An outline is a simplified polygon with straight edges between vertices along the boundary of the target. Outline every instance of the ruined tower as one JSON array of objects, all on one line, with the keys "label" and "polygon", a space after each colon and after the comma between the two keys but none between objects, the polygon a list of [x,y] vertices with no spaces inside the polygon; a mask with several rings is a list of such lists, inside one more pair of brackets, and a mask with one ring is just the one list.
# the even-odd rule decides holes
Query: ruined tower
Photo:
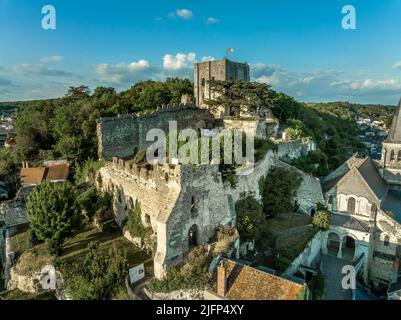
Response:
[{"label": "ruined tower", "polygon": [[[203,107],[206,99],[213,99],[213,93],[210,92],[208,84],[208,80],[237,80],[250,81],[250,72],[249,65],[246,63],[233,62],[225,58],[218,61],[208,61],[195,64],[194,73],[194,88],[197,107]],[[222,117],[229,112],[226,110],[218,110],[218,116]]]},{"label": "ruined tower", "polygon": [[383,150],[382,155],[381,164],[384,170],[383,176],[387,183],[394,186],[394,188],[401,190],[401,99],[397,108],[389,134],[388,138],[383,142]]}]

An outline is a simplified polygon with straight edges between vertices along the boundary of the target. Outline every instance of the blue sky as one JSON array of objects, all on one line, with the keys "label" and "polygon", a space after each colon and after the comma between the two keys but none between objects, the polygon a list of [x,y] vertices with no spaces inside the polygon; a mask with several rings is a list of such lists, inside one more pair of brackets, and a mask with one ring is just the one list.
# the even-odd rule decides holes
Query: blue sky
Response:
[{"label": "blue sky", "polygon": [[[207,59],[221,59],[227,47],[233,47],[235,51],[230,56],[231,60],[245,61],[251,64],[252,76],[254,80],[272,84],[273,88],[284,92],[302,101],[330,101],[345,100],[354,102],[396,104],[401,96],[401,1],[397,0],[258,0],[241,1],[215,0],[150,0],[146,1],[128,0],[103,1],[51,0],[0,0],[0,101],[37,99],[62,96],[70,85],[88,84],[92,90],[97,86],[112,86],[120,90],[128,88],[136,81],[148,79],[161,80],[169,76],[192,77],[193,63]],[[56,8],[57,30],[46,30],[41,29],[42,7],[49,4]],[[343,6],[350,4],[356,8],[357,30],[344,30],[341,26]]]}]

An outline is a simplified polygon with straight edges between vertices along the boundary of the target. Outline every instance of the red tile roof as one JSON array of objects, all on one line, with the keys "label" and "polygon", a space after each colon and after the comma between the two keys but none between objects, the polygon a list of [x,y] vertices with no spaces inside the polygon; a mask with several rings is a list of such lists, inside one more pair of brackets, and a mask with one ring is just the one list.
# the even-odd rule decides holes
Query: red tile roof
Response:
[{"label": "red tile roof", "polygon": [[20,173],[21,183],[23,185],[37,185],[41,183],[42,183],[45,174],[46,168],[22,168]]},{"label": "red tile roof", "polygon": [[67,164],[60,164],[56,165],[53,165],[48,167],[46,171],[46,175],[45,180],[48,181],[64,181],[68,178],[69,174],[69,165]]},{"label": "red tile roof", "polygon": [[227,269],[227,291],[226,298],[233,300],[296,300],[300,299],[301,294],[305,287],[305,286],[259,270],[224,258],[223,260]]}]

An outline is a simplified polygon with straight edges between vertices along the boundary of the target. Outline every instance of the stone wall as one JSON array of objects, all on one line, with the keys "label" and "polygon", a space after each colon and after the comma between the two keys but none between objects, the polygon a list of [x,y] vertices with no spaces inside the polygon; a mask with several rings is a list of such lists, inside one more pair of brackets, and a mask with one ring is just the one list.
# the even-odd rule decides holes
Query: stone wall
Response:
[{"label": "stone wall", "polygon": [[285,274],[292,275],[296,273],[301,265],[314,268],[314,264],[320,260],[321,251],[322,247],[323,240],[325,236],[325,232],[319,231],[315,236],[306,246],[303,252],[293,261],[291,265],[284,273]]},{"label": "stone wall", "polygon": [[21,187],[16,196],[14,200],[5,201],[0,204],[0,220],[4,221],[6,227],[9,228],[29,223],[28,213],[26,206],[26,202],[29,195],[33,190],[34,187],[30,186]]},{"label": "stone wall", "polygon": [[300,175],[302,179],[301,184],[297,191],[296,200],[299,207],[298,210],[301,213],[310,215],[314,212],[312,211],[317,209],[317,203],[325,203],[321,186],[320,180],[312,175],[302,172],[304,171],[299,170],[280,160],[276,160],[275,166],[285,168],[289,170],[291,169],[296,171]]},{"label": "stone wall", "polygon": [[133,204],[137,199],[141,207],[143,224],[151,226],[157,236],[157,247],[155,255],[155,273],[158,278],[162,277],[167,267],[181,262],[189,248],[189,230],[196,230],[196,244],[206,244],[213,236],[217,226],[230,223],[232,219],[229,215],[222,182],[221,175],[218,171],[218,166],[201,165],[194,169],[189,165],[158,165],[147,168],[140,168],[127,162],[115,158],[112,163],[107,163],[105,167],[100,169],[97,179],[98,186],[105,191],[111,192],[114,196],[113,204],[115,219],[121,225]]},{"label": "stone wall", "polygon": [[146,288],[145,287],[144,292],[151,300],[204,300],[204,292],[201,290],[180,290],[168,293],[156,293],[152,292]]},{"label": "stone wall", "polygon": [[278,149],[277,151],[278,155],[281,159],[288,160],[292,160],[298,158],[302,155],[302,150],[303,146],[301,141],[291,141],[287,142],[283,142],[278,145]]},{"label": "stone wall", "polygon": [[[397,255],[397,249],[399,246],[399,239],[401,239],[401,225],[386,214],[379,211],[377,218],[377,228],[374,233],[370,267],[370,272],[371,280],[380,283],[387,282],[391,282],[393,274],[393,264],[394,260]],[[389,243],[385,243],[386,237]]]},{"label": "stone wall", "polygon": [[[157,247],[154,260],[155,264],[155,274],[157,278],[163,277],[167,268],[182,262],[185,255],[189,249],[190,242],[189,232],[195,230],[196,244],[207,244],[215,234],[217,226],[234,225],[235,221],[235,204],[243,194],[251,195],[260,200],[259,182],[267,176],[271,168],[277,166],[292,168],[287,164],[281,161],[276,152],[269,150],[263,159],[253,167],[246,167],[238,170],[236,188],[232,187],[229,182],[223,183],[221,174],[217,165],[202,165],[195,167],[188,165],[171,165],[167,164],[142,167],[137,166],[121,159],[113,158],[113,162],[109,162],[100,170],[96,179],[99,188],[110,192],[114,195],[113,210],[117,223],[121,225],[126,218],[131,207],[138,199],[142,210],[142,221],[144,225],[151,226],[157,238]],[[309,213],[310,209],[323,199],[319,181],[300,171],[303,181],[298,192],[297,200],[303,213]]]},{"label": "stone wall", "polygon": [[132,158],[138,151],[154,143],[146,141],[146,136],[150,129],[160,129],[164,131],[167,137],[169,130],[169,121],[177,121],[178,130],[189,128],[196,129],[209,129],[213,128],[215,123],[212,114],[205,110],[196,108],[194,105],[172,105],[165,106],[153,112],[140,115],[127,115],[110,118],[102,118],[97,121],[97,132],[99,144],[99,158],[104,160],[111,161],[114,156],[123,159]]},{"label": "stone wall", "polygon": [[224,128],[229,129],[234,129],[241,130],[246,133],[252,135],[250,136],[255,136],[263,138],[267,138],[267,130],[265,121],[263,119],[255,117],[244,118],[228,117],[224,117]]}]

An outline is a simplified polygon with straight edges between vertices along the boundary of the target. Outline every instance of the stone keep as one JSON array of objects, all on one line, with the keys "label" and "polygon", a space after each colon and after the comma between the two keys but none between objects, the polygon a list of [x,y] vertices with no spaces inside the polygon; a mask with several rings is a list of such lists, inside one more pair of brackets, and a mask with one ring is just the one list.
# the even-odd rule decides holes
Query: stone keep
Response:
[{"label": "stone keep", "polygon": [[[194,73],[194,88],[197,107],[203,107],[205,103],[205,99],[214,99],[213,93],[209,90],[208,81],[211,80],[240,80],[250,82],[250,72],[249,65],[245,63],[232,62],[226,58],[218,61],[208,61],[195,64]],[[219,110],[220,119],[225,115],[229,115],[229,110]]]}]

